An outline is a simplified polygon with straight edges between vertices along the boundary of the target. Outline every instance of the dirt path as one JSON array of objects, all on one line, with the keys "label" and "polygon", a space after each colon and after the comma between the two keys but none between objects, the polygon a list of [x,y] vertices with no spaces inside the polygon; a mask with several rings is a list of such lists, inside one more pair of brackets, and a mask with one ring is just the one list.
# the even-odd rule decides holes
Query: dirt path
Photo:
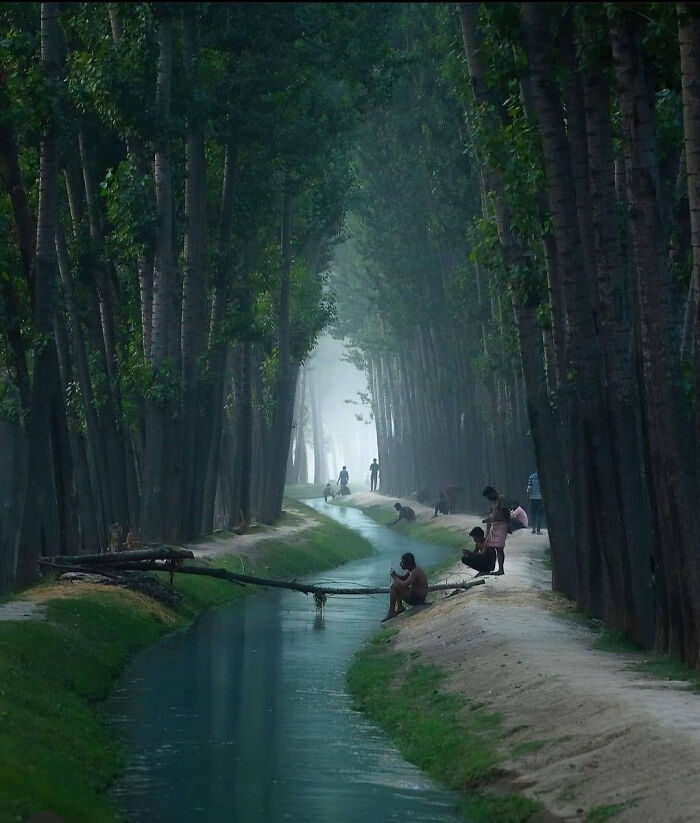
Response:
[{"label": "dirt path", "polygon": [[[244,555],[248,561],[255,556],[256,549],[267,540],[274,539],[292,540],[301,533],[317,525],[318,521],[299,510],[294,509],[294,516],[299,521],[291,525],[271,526],[254,526],[249,533],[242,535],[211,536],[207,539],[187,546],[197,558],[206,558],[211,560],[224,555],[233,556]],[[0,604],[0,621],[35,620],[45,620],[47,599],[75,594],[76,588],[82,593],[99,590],[99,586],[88,582],[63,580],[52,586],[29,589],[21,598],[8,601]]]},{"label": "dirt path", "polygon": [[[535,536],[526,529],[508,537],[504,577],[487,577],[486,585],[448,599],[437,599],[434,606],[414,615],[403,615],[394,622],[401,630],[395,648],[405,651],[420,650],[421,658],[447,668],[449,688],[480,704],[486,704],[504,716],[502,745],[507,754],[506,766],[519,790],[543,803],[553,813],[565,820],[606,820],[620,806],[613,819],[622,823],[688,823],[700,821],[700,697],[683,682],[649,679],[633,668],[640,655],[599,652],[591,647],[597,635],[589,628],[565,617],[569,602],[550,592],[550,575],[541,559],[548,544],[546,534]],[[451,514],[432,519],[432,510],[413,501],[402,501],[414,508],[427,533],[435,526],[459,530],[465,535],[480,517]],[[354,506],[385,505],[389,511],[396,499],[374,494],[354,494],[349,502]],[[450,572],[464,574],[466,568],[458,561]],[[587,817],[596,808],[598,817]]]}]

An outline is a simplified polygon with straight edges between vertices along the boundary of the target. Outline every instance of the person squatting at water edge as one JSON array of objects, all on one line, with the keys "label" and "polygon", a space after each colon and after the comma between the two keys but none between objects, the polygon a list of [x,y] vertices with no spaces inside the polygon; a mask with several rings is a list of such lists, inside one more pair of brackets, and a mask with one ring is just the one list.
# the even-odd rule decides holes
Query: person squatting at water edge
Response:
[{"label": "person squatting at water edge", "polygon": [[484,520],[487,524],[486,539],[485,543],[496,550],[499,568],[495,575],[504,575],[504,546],[509,531],[510,511],[507,501],[494,487],[488,486],[483,490],[482,495],[488,499],[491,504],[491,513]]},{"label": "person squatting at water edge", "polygon": [[462,563],[478,572],[477,577],[488,573],[492,573],[495,567],[497,557],[495,547],[485,545],[485,534],[483,528],[476,526],[469,532],[469,536],[473,538],[474,542],[474,550],[463,549],[461,560]]},{"label": "person squatting at water edge", "polygon": [[401,520],[411,521],[415,521],[416,519],[415,511],[409,506],[403,506],[398,501],[394,506],[394,507],[398,513],[397,519],[387,525],[393,526]]},{"label": "person squatting at water edge", "polygon": [[426,603],[428,588],[428,579],[426,573],[417,565],[413,553],[407,552],[402,555],[400,565],[404,572],[401,576],[391,568],[390,575],[392,582],[390,589],[390,601],[388,613],[381,622],[386,622],[404,611],[404,603],[413,606]]}]

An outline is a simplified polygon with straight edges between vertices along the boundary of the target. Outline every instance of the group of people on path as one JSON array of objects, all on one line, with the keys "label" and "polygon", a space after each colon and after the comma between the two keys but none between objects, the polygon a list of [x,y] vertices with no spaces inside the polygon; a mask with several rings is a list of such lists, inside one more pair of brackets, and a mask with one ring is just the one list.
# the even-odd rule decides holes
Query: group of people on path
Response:
[{"label": "group of people on path", "polygon": [[[337,493],[341,495],[351,495],[348,484],[350,476],[345,464],[340,471],[336,485],[339,489]],[[376,457],[375,457],[369,467],[370,477],[370,491],[377,491],[378,483],[378,478],[380,467]],[[324,500],[327,504],[329,498],[334,499],[336,492],[332,485],[332,481],[328,481],[323,491]]]},{"label": "group of people on path", "polygon": [[[481,494],[489,501],[491,508],[489,514],[482,522],[486,524],[486,531],[480,526],[473,527],[469,534],[474,542],[473,549],[463,549],[461,562],[477,572],[477,577],[485,574],[504,575],[505,545],[508,534],[531,525],[525,510],[516,501],[513,506],[493,486],[486,486]],[[404,574],[399,575],[392,569],[390,573],[391,578],[389,610],[382,623],[405,611],[404,604],[416,605],[425,603],[428,590],[428,581],[425,572],[417,565],[413,554],[407,553],[401,557],[401,564]],[[536,471],[529,478],[526,493],[526,506],[530,510],[532,533],[540,535],[543,505],[538,475]],[[402,520],[415,521],[415,510],[398,502],[394,506],[399,516],[388,525],[393,525]],[[434,516],[445,507],[449,510],[445,496],[442,492]]]}]

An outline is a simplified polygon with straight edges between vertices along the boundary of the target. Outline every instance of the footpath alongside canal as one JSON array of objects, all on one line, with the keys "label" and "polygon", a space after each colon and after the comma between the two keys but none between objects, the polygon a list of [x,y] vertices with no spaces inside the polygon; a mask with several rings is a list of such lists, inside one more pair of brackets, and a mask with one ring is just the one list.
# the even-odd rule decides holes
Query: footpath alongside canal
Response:
[{"label": "footpath alongside canal", "polygon": [[[499,749],[502,790],[531,797],[559,819],[596,822],[611,819],[625,823],[689,823],[700,819],[700,699],[697,682],[683,666],[629,646],[577,612],[566,599],[551,592],[547,559],[548,539],[525,530],[508,537],[504,577],[488,577],[485,586],[449,598],[435,597],[433,607],[390,620],[391,631],[368,654],[381,647],[388,663],[392,653],[439,668],[445,675],[440,687],[463,698],[466,711],[488,709],[500,717],[494,741]],[[455,565],[441,574],[444,579],[465,575],[457,545],[468,545],[468,530],[479,522],[478,516],[448,515],[433,519],[431,508],[406,500],[417,511],[417,524],[396,526],[425,541],[455,542]],[[361,507],[382,523],[393,519],[395,499],[373,493],[355,493],[341,504]],[[387,719],[384,725],[392,734],[392,721]]]}]

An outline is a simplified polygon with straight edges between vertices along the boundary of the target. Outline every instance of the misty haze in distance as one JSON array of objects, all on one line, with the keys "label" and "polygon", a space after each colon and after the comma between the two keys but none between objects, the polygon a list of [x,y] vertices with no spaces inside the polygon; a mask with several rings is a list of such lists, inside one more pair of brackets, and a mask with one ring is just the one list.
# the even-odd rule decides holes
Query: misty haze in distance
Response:
[{"label": "misty haze in distance", "polygon": [[[316,394],[323,431],[322,476],[314,478],[314,463],[312,439],[312,419],[307,401],[306,421],[307,463],[309,470],[309,481],[324,483],[330,479],[334,484],[342,467],[346,464],[350,477],[349,487],[352,491],[369,490],[369,465],[374,457],[378,457],[376,430],[370,407],[360,396],[368,393],[366,375],[347,359],[346,344],[323,334],[306,364],[307,380]],[[299,411],[296,407],[293,424],[298,425]]]}]

